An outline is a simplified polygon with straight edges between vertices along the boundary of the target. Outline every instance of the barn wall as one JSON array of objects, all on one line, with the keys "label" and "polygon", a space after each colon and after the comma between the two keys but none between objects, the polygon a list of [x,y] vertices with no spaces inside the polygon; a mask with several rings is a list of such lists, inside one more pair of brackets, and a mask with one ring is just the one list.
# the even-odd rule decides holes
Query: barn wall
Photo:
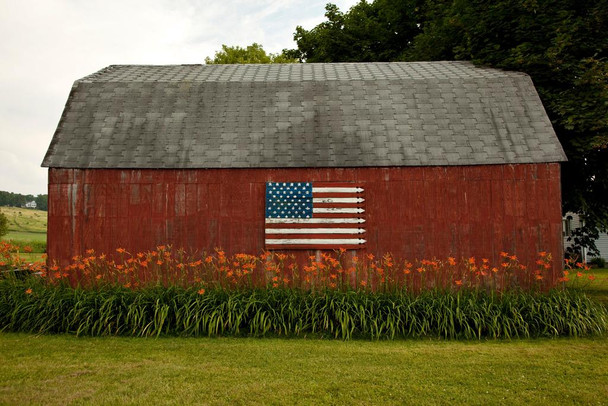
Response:
[{"label": "barn wall", "polygon": [[558,163],[452,167],[273,169],[149,170],[49,169],[48,257],[63,264],[90,247],[100,252],[113,253],[116,247],[123,247],[132,252],[151,249],[160,244],[210,251],[219,246],[229,252],[260,253],[264,247],[264,194],[266,181],[354,181],[365,184],[367,243],[364,251],[378,256],[388,251],[399,257],[415,258],[481,256],[497,261],[500,250],[515,253],[525,262],[531,263],[539,251],[553,252],[557,270],[561,265],[562,252],[560,174]]}]

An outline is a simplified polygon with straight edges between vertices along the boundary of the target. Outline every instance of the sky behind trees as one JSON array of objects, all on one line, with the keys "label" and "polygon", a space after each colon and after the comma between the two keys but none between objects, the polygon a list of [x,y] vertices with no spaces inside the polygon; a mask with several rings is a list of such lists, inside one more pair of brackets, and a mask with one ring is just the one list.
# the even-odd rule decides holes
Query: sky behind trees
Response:
[{"label": "sky behind trees", "polygon": [[[296,25],[311,28],[323,21],[326,0],[229,0],[219,1],[187,0],[94,0],[86,1],[68,0],[22,1],[0,0],[0,125],[0,190],[34,195],[47,193],[47,170],[40,165],[58,122],[73,82],[80,78],[112,64],[181,64],[204,63],[205,57],[213,57],[223,44],[245,46],[255,42],[262,44],[267,52],[277,53],[286,48],[294,48],[293,35]],[[348,10],[357,0],[333,0],[343,10]]]}]

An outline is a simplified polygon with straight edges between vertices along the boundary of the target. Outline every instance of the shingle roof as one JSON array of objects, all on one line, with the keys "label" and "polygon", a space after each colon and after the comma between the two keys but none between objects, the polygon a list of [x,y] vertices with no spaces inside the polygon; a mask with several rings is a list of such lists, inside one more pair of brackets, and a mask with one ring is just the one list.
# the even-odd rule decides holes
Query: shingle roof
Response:
[{"label": "shingle roof", "polygon": [[466,62],[426,62],[404,63],[381,63],[241,65],[110,66],[75,82],[59,124],[42,165],[48,167],[81,168],[245,168],[455,165],[556,162],[566,158],[530,78],[526,74],[476,67]]}]

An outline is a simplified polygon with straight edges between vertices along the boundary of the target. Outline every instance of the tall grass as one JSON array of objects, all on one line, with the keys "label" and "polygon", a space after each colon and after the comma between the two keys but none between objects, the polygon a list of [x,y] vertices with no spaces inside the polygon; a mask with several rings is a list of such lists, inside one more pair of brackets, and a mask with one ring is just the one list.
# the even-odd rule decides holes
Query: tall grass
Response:
[{"label": "tall grass", "polygon": [[[539,253],[536,269],[530,269],[519,263],[515,255],[500,253],[501,263],[495,267],[486,259],[473,258],[417,261],[397,260],[388,255],[378,258],[369,255],[364,258],[346,257],[343,250],[310,258],[305,265],[281,253],[264,253],[259,256],[240,254],[228,257],[219,249],[212,255],[193,256],[163,245],[151,252],[131,254],[120,247],[113,258],[88,250],[85,257],[75,257],[72,263],[65,266],[26,263],[15,256],[16,247],[0,242],[0,330],[39,333],[69,333],[78,335],[179,336],[314,336],[347,339],[355,338],[390,339],[401,337],[492,338],[578,336],[602,333],[607,329],[607,310],[577,291],[548,290],[546,280],[553,276],[551,254]],[[583,264],[568,264],[558,282],[588,282],[594,275],[586,275]]]},{"label": "tall grass", "polygon": [[66,333],[91,336],[120,335],[148,337],[163,335],[182,336],[311,336],[344,339],[358,338],[389,339],[408,337],[437,337],[450,339],[511,338],[581,336],[604,333],[608,328],[607,310],[580,293],[558,290],[547,293],[511,291],[500,294],[478,290],[443,291],[431,289],[416,295],[405,291],[379,292],[326,290],[316,292],[282,288],[270,289],[229,290],[218,288],[208,290],[175,286],[148,288],[135,290],[117,286],[107,286],[94,289],[73,288],[65,284],[48,285],[40,280],[18,280],[9,278],[0,281],[0,331],[39,333]]},{"label": "tall grass", "polygon": [[26,240],[20,240],[9,238],[5,238],[7,243],[12,245],[14,248],[14,250],[24,253],[46,253],[47,249],[47,245],[46,241]]}]

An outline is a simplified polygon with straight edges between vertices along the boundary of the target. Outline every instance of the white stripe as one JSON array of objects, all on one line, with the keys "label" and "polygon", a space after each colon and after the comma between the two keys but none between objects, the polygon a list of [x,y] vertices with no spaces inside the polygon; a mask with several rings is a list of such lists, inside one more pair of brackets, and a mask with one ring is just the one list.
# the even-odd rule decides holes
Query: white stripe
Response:
[{"label": "white stripe", "polygon": [[360,193],[364,191],[364,188],[354,187],[313,187],[313,193]]},{"label": "white stripe", "polygon": [[360,234],[365,233],[365,229],[357,228],[296,228],[298,229],[290,228],[279,229],[273,228],[269,228],[265,230],[266,234]]},{"label": "white stripe", "polygon": [[339,208],[331,207],[329,208],[313,208],[313,213],[363,213],[365,210],[361,208]]},{"label": "white stripe", "polygon": [[304,245],[320,244],[343,245],[356,245],[363,244],[367,241],[363,239],[266,239],[265,242],[269,245],[293,245],[297,244]]},{"label": "white stripe", "polygon": [[362,198],[313,198],[313,203],[360,203],[364,201],[364,199]]},{"label": "white stripe", "polygon": [[364,223],[366,219],[358,218],[313,218],[309,219],[279,218],[266,218],[266,224],[351,224]]}]

